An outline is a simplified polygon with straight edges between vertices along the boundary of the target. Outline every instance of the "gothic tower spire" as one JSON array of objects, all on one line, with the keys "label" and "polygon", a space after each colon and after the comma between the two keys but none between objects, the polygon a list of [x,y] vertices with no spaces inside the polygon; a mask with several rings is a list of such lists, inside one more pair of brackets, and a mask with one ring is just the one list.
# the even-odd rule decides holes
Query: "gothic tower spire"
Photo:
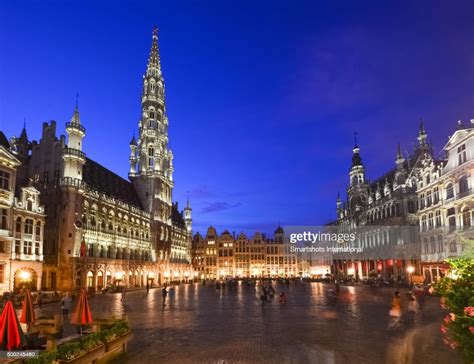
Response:
[{"label": "gothic tower spire", "polygon": [[143,77],[143,84],[141,102],[141,116],[139,122],[139,132],[137,140],[130,143],[130,171],[129,176],[135,185],[141,201],[145,209],[150,212],[155,220],[165,224],[171,224],[171,214],[173,179],[173,154],[168,144],[168,119],[166,113],[164,90],[164,81],[161,69],[158,45],[158,31],[155,26],[152,33],[152,44],[145,73]]}]

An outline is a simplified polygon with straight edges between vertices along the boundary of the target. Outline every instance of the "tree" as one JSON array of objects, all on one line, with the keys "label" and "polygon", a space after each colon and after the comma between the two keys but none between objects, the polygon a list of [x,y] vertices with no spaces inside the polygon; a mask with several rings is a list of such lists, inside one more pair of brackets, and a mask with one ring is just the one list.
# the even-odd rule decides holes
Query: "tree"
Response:
[{"label": "tree", "polygon": [[470,363],[474,362],[474,260],[469,257],[450,259],[446,262],[451,266],[449,274],[438,283],[437,289],[441,296],[441,306],[450,312],[445,318],[441,328],[442,333],[445,335],[444,340],[451,348],[459,350],[462,354],[466,362]]}]

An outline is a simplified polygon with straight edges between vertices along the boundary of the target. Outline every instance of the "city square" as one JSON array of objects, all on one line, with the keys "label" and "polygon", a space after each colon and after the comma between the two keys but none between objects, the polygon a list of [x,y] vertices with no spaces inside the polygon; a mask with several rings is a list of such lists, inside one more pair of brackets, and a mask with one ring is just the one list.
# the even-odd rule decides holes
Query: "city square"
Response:
[{"label": "city square", "polygon": [[473,2],[367,2],[370,7],[350,2],[277,1],[195,2],[140,1],[120,4],[107,0],[75,4],[55,0],[0,3],[0,307],[0,360],[24,364],[103,363],[470,363],[474,361],[474,143]]},{"label": "city square", "polygon": [[[259,287],[247,286],[242,283],[217,290],[213,285],[204,286],[200,283],[177,285],[175,297],[166,300],[165,307],[162,303],[161,289],[139,290],[127,293],[126,302],[122,304],[120,294],[95,295],[90,302],[94,314],[103,318],[111,314],[121,317],[125,312],[129,319],[135,336],[129,344],[129,353],[115,362],[134,363],[172,363],[176,362],[225,363],[324,363],[417,362],[462,363],[461,358],[443,344],[438,322],[444,317],[436,297],[429,297],[424,308],[418,312],[414,324],[405,321],[398,328],[390,329],[388,313],[392,289],[363,286],[343,286],[336,305],[329,304],[325,293],[332,285],[320,283],[292,283],[288,286],[274,283],[277,292],[284,291],[287,296],[287,304],[280,304],[277,298],[263,307],[259,298]],[[58,305],[45,305],[43,309],[49,311],[59,310]]]}]

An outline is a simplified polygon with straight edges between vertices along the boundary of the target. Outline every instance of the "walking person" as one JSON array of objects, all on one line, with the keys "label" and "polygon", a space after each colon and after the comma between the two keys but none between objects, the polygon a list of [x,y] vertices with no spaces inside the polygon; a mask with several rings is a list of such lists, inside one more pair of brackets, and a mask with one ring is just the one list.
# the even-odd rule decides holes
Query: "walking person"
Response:
[{"label": "walking person", "polygon": [[150,288],[150,286],[148,282],[147,281],[146,288],[146,294],[148,295]]},{"label": "walking person", "polygon": [[68,320],[68,316],[70,309],[71,311],[72,303],[72,299],[69,293],[66,293],[66,294],[62,299],[60,303],[61,308],[62,312],[63,320]]},{"label": "walking person", "polygon": [[166,298],[168,294],[167,287],[166,285],[165,285],[162,290],[162,294],[163,306],[165,306],[166,302]]},{"label": "walking person", "polygon": [[391,304],[391,308],[389,312],[389,314],[391,317],[391,321],[389,325],[390,328],[395,328],[400,322],[402,311],[401,299],[399,291],[397,289],[394,294]]}]

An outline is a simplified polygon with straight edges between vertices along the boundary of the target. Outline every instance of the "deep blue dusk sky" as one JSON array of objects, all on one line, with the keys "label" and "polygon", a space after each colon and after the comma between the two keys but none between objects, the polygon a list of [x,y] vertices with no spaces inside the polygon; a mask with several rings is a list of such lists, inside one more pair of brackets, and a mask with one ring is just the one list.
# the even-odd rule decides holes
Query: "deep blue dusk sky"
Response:
[{"label": "deep blue dusk sky", "polygon": [[470,1],[326,1],[289,1],[172,1],[166,2],[4,1],[0,3],[0,128],[8,137],[19,134],[25,117],[29,138],[40,138],[42,122],[56,119],[61,134],[72,113],[77,91],[82,121],[88,130],[84,144],[87,155],[125,178],[128,171],[129,142],[139,119],[141,81],[150,47],[152,25],[158,24],[161,60],[166,86],[167,107],[170,124],[170,143],[175,155],[175,199],[183,206],[189,189],[196,230],[203,232],[210,223],[221,230],[252,232],[256,230],[272,233],[277,224],[322,224],[334,218],[336,192],[345,190],[353,143],[353,131],[358,130],[361,153],[369,178],[373,179],[393,167],[397,141],[401,142],[404,150],[410,150],[417,133],[419,118],[423,117],[429,135],[438,154],[458,121],[474,118],[474,2]]}]

